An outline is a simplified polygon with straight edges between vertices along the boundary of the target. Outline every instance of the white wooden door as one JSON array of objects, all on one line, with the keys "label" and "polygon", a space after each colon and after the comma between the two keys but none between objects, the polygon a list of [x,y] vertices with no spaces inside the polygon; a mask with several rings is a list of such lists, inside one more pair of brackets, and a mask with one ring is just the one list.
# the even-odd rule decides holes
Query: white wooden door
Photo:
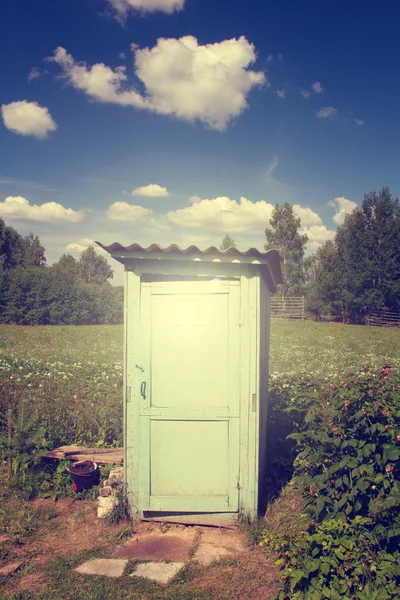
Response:
[{"label": "white wooden door", "polygon": [[239,451],[240,338],[239,320],[240,304],[239,281],[191,281],[142,284],[141,340],[143,352],[143,375],[140,402],[140,453],[139,494],[141,511],[238,512]]}]

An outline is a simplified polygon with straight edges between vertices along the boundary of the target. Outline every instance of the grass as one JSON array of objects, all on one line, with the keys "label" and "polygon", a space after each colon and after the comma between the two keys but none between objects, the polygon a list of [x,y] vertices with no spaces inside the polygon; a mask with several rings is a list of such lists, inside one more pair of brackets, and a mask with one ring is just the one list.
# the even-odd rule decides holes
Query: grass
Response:
[{"label": "grass", "polygon": [[[11,538],[0,550],[0,564],[23,558],[28,563],[21,571],[1,583],[0,597],[6,600],[112,600],[116,598],[136,600],[185,600],[269,598],[277,582],[276,569],[258,553],[235,561],[225,561],[202,569],[189,566],[182,576],[166,588],[140,580],[134,582],[128,573],[118,581],[84,577],[74,572],[73,567],[86,557],[104,554],[104,548],[115,548],[127,534],[126,525],[114,526],[99,523],[95,516],[94,503],[78,502],[75,508],[63,515],[61,509],[68,505],[49,500],[41,507],[2,492],[0,499],[0,532]],[[122,366],[123,326],[57,327],[34,327],[0,326],[0,414],[23,398],[38,412],[38,417],[44,424],[50,446],[72,443],[104,445],[113,441],[122,442]],[[270,374],[274,379],[283,375],[310,374],[326,377],[368,365],[379,367],[389,361],[397,370],[400,366],[400,336],[398,330],[336,324],[307,322],[273,321],[271,327]],[[291,521],[295,512],[291,499],[284,496],[270,512],[271,530]]]},{"label": "grass", "polygon": [[349,370],[360,368],[367,364],[379,368],[389,361],[395,369],[400,369],[400,333],[398,328],[384,328],[328,323],[285,321],[271,320],[270,373],[273,378],[282,374],[293,375],[304,373],[309,373],[326,377],[345,373]]}]

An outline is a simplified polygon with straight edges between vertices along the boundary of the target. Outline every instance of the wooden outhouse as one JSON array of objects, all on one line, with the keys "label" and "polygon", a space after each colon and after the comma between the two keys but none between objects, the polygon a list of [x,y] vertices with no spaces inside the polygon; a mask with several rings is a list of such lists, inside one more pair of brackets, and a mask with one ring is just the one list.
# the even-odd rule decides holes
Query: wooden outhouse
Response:
[{"label": "wooden outhouse", "polygon": [[227,525],[236,521],[240,513],[251,519],[256,517],[266,456],[267,389],[269,338],[269,297],[282,280],[278,251],[272,250],[264,254],[253,248],[244,253],[232,248],[222,252],[213,246],[204,252],[193,246],[184,250],[173,244],[164,250],[155,243],[146,249],[135,243],[126,248],[116,243],[108,247],[99,245],[125,266],[124,406],[124,460],[125,478],[133,505],[142,518],[164,519],[177,522]]}]

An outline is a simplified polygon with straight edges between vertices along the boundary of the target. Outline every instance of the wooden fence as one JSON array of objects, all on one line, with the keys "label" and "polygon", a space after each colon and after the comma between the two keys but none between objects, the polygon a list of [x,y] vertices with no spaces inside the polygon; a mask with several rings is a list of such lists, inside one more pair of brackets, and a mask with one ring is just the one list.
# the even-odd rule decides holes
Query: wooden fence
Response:
[{"label": "wooden fence", "polygon": [[370,313],[366,318],[366,325],[372,326],[389,327],[400,327],[400,313],[394,312],[384,308]]},{"label": "wooden fence", "polygon": [[284,297],[276,295],[271,296],[271,317],[279,319],[295,319],[304,321],[305,317],[305,303],[304,296],[298,297]]}]

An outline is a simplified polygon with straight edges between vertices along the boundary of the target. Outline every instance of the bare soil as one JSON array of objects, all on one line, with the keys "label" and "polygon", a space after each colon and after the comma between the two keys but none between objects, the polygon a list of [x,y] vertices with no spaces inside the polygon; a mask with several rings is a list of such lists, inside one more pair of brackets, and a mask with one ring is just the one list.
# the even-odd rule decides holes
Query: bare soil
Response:
[{"label": "bare soil", "polygon": [[[197,594],[203,592],[208,596],[220,600],[268,600],[277,593],[279,584],[279,572],[272,559],[267,559],[261,549],[250,544],[246,534],[239,531],[226,531],[214,528],[187,527],[143,522],[135,524],[134,528],[127,530],[127,524],[112,526],[97,517],[97,505],[95,501],[80,501],[72,499],[62,499],[56,502],[50,499],[39,499],[25,504],[36,511],[38,528],[22,542],[15,543],[11,529],[10,540],[2,546],[2,563],[22,561],[23,566],[19,573],[0,581],[1,590],[0,595],[10,593],[44,593],[47,585],[46,570],[48,563],[58,557],[67,557],[83,551],[101,547],[103,557],[110,557],[114,551],[125,546],[128,539],[170,539],[181,530],[182,538],[187,540],[192,549],[189,553],[190,577],[182,585],[182,590],[188,593],[188,598],[195,598]],[[229,549],[228,556],[219,559],[218,554],[211,564],[196,560],[196,552],[203,534],[205,544],[217,548],[224,547]],[[162,597],[169,598],[167,589]],[[155,597],[151,594],[149,600]]]}]

